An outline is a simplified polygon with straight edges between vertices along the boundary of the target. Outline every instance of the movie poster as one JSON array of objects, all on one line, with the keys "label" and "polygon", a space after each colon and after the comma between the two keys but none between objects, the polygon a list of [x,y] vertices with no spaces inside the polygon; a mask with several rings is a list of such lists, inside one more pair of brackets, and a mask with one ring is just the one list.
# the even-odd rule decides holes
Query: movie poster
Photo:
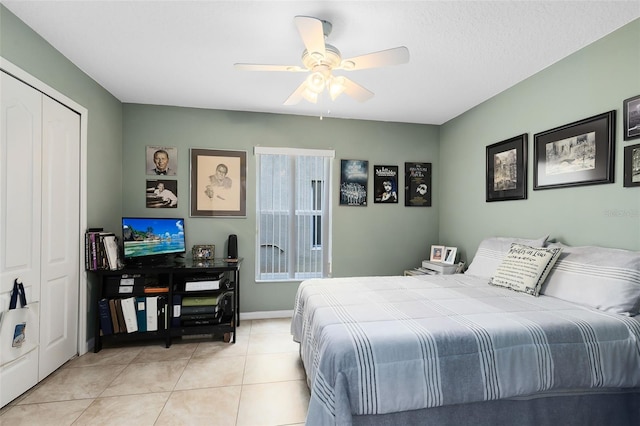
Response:
[{"label": "movie poster", "polygon": [[374,203],[398,203],[398,166],[386,166],[374,165]]},{"label": "movie poster", "polygon": [[431,183],[432,163],[412,163],[407,162],[405,165],[405,206],[419,206],[430,207],[432,204],[432,192]]},{"label": "movie poster", "polygon": [[367,202],[368,163],[366,160],[341,160],[340,202],[340,205],[353,206],[366,206]]}]

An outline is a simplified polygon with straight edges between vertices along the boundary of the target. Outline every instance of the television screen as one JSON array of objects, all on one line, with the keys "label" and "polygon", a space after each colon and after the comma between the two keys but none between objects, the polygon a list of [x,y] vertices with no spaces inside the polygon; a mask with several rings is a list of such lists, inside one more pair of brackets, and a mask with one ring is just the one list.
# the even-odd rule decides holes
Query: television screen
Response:
[{"label": "television screen", "polygon": [[124,260],[141,260],[154,257],[185,253],[186,251],[184,224],[184,219],[180,218],[142,218],[122,217]]}]

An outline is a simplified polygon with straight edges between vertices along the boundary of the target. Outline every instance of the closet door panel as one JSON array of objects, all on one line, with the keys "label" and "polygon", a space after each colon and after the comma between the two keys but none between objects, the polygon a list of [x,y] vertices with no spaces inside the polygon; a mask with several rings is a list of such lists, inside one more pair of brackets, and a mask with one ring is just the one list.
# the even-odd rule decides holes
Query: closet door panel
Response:
[{"label": "closet door panel", "polygon": [[[42,133],[41,122],[42,94],[3,72],[0,72],[0,182],[1,187],[0,207],[0,311],[4,312],[8,309],[10,294],[15,279],[22,281],[25,287],[28,303],[40,300],[41,172],[41,139]],[[26,355],[7,363],[8,358],[3,362],[3,349],[0,345],[0,406],[4,405],[37,383],[38,371],[38,347]],[[38,323],[27,329],[31,336],[38,340]]]},{"label": "closet door panel", "polygon": [[42,256],[40,347],[40,362],[39,375],[40,381],[77,353],[78,298],[79,290],[79,212],[80,117],[76,112],[45,96],[43,102],[42,226]]}]

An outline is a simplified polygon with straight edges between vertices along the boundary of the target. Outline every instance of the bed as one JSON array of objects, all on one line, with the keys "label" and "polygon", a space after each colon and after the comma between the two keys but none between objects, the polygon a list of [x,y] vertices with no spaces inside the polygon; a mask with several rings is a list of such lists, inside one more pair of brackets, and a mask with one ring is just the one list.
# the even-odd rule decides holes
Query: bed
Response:
[{"label": "bed", "polygon": [[637,424],[640,417],[640,323],[637,316],[640,303],[640,253],[594,247],[572,247],[552,243],[555,258],[535,281],[538,295],[494,283],[516,247],[543,248],[546,239],[524,240],[509,238],[489,238],[482,242],[467,273],[451,275],[313,279],[302,282],[297,292],[291,327],[293,339],[300,343],[300,352],[311,394],[307,419],[307,425],[396,424],[478,425],[517,424]]}]

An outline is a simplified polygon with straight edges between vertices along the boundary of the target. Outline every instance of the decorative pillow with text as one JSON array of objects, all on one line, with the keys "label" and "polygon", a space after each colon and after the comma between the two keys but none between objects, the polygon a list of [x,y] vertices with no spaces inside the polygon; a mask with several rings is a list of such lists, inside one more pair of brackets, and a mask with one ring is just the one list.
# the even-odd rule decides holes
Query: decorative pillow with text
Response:
[{"label": "decorative pillow with text", "polygon": [[489,283],[493,285],[508,288],[520,292],[526,293],[534,296],[538,296],[543,283],[562,251],[561,247],[543,248],[532,247],[525,245],[513,243],[511,247],[494,274]]}]

